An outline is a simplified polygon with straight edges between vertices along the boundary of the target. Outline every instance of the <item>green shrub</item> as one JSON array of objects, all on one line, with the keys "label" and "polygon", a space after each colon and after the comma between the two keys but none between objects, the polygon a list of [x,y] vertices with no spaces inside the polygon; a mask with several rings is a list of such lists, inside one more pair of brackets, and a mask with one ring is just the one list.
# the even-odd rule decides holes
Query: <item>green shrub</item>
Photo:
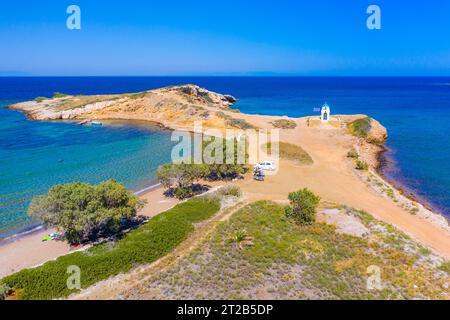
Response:
[{"label": "green shrub", "polygon": [[66,94],[61,93],[59,92],[54,92],[53,94],[53,98],[60,98],[65,97],[68,95]]},{"label": "green shrub", "polygon": [[347,157],[357,159],[359,158],[359,155],[356,149],[354,148],[352,148],[348,151],[347,156]]},{"label": "green shrub", "polygon": [[232,117],[228,115],[221,111],[217,111],[216,114],[217,117],[224,119],[229,119]]},{"label": "green shrub", "polygon": [[386,189],[385,190],[385,191],[388,196],[393,199],[395,198],[395,196],[394,192],[392,188],[388,188]]},{"label": "green shrub", "polygon": [[241,197],[242,196],[242,192],[240,188],[237,186],[226,186],[221,188],[216,192],[220,197],[227,196]]},{"label": "green shrub", "polygon": [[34,101],[40,103],[48,99],[49,98],[43,97],[38,97],[34,99]]},{"label": "green shrub", "polygon": [[96,186],[78,182],[62,185],[57,185],[51,188],[46,195],[35,197],[32,201],[28,211],[29,215],[41,220],[45,226],[49,226],[56,227],[59,231],[64,232],[66,240],[70,243],[76,243],[96,238],[99,234],[106,233],[117,232],[121,226],[121,222],[125,219],[130,219],[135,216],[137,211],[142,205],[141,201],[131,192],[119,183],[113,180],[108,180]]},{"label": "green shrub", "polygon": [[207,165],[201,164],[177,163],[168,163],[170,164],[165,164],[159,167],[157,171],[157,176],[159,181],[164,187],[169,188],[186,188],[191,186],[195,182],[203,178],[209,174],[209,169]]},{"label": "green shrub", "polygon": [[5,284],[0,282],[0,300],[5,300],[8,295],[10,291],[10,287],[9,286]]},{"label": "green shrub", "polygon": [[365,117],[367,118],[358,119],[348,124],[347,127],[350,133],[355,136],[362,138],[366,138],[371,127],[371,120],[369,117]]},{"label": "green shrub", "polygon": [[[216,116],[220,118],[225,120],[226,125],[239,129],[245,130],[247,129],[251,129],[255,128],[255,127],[243,119],[237,119],[230,116],[221,111],[217,111],[219,112],[216,112]],[[238,109],[237,111],[233,111],[231,112],[238,113],[239,113]]]},{"label": "green shrub", "polygon": [[273,121],[272,124],[275,128],[286,129],[295,129],[297,126],[296,122],[292,120],[288,119],[280,119]]},{"label": "green shrub", "polygon": [[368,166],[367,162],[361,160],[357,160],[356,163],[356,169],[359,170],[368,170]]},{"label": "green shrub", "polygon": [[[297,145],[289,143],[283,142],[279,142],[278,147],[279,145],[279,156],[282,158],[295,161],[299,164],[306,165],[310,165],[314,162],[310,155],[301,147]],[[272,143],[270,142],[262,146],[263,150],[265,148],[268,155],[272,154]]]},{"label": "green shrub", "polygon": [[[243,164],[239,163],[241,160],[245,162],[248,156],[245,149],[245,144],[237,141],[237,139],[228,140],[222,139],[221,144],[216,144],[216,139],[221,139],[216,137],[204,137],[202,146],[203,164],[193,164],[191,159],[185,159],[185,163],[171,163],[160,166],[157,171],[157,176],[160,183],[167,189],[172,189],[176,197],[188,197],[193,195],[194,191],[189,192],[188,188],[193,188],[195,183],[201,179],[212,180],[228,180],[233,179],[245,173],[248,169],[245,163]],[[233,158],[227,159],[227,147],[234,147]],[[215,148],[211,148],[205,151],[211,142],[215,146],[219,146],[219,151]],[[244,159],[239,159],[241,155]]]},{"label": "green shrub", "polygon": [[319,203],[320,197],[316,195],[311,191],[306,188],[305,189],[290,193],[288,197],[290,201],[290,206],[286,207],[285,212],[287,217],[294,219],[298,223],[304,225],[309,225],[315,222],[315,211]]},{"label": "green shrub", "polygon": [[192,187],[178,187],[174,189],[174,194],[177,199],[181,199],[181,200],[189,198],[195,195],[194,194]]},{"label": "green shrub", "polygon": [[167,254],[185,239],[194,229],[194,224],[206,219],[220,210],[220,202],[216,199],[209,199],[202,196],[179,204],[173,208],[150,219],[147,223],[125,235],[121,240],[114,242],[112,247],[110,243],[96,245],[84,252],[78,252],[62,256],[41,266],[31,269],[26,269],[4,278],[2,282],[15,290],[22,290],[21,299],[52,299],[66,296],[77,291],[68,289],[66,285],[68,267],[74,265],[81,268],[81,287],[85,288],[109,277],[126,272],[138,265],[150,263]]},{"label": "green shrub", "polygon": [[235,128],[244,130],[256,128],[245,120],[243,119],[241,119],[231,118],[226,121],[227,125],[228,125]]},{"label": "green shrub", "polygon": [[450,262],[448,261],[446,262],[441,264],[438,268],[439,269],[445,272],[450,276]]}]

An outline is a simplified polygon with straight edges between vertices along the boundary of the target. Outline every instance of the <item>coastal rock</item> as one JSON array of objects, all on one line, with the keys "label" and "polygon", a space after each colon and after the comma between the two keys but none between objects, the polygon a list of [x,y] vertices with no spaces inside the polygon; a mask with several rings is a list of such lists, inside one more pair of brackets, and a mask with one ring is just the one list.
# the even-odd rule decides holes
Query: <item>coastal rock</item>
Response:
[{"label": "coastal rock", "polygon": [[224,95],[213,92],[200,87],[196,85],[188,84],[189,85],[184,85],[172,87],[167,88],[166,92],[176,91],[189,96],[196,99],[200,100],[200,102],[204,103],[221,104],[225,107],[230,106],[236,102],[238,102],[236,98],[230,95]]},{"label": "coastal rock", "polygon": [[238,101],[238,99],[231,95],[223,95],[226,100],[231,103],[234,103]]},{"label": "coastal rock", "polygon": [[371,118],[370,121],[370,127],[367,133],[367,137],[366,138],[367,142],[374,144],[383,144],[386,140],[388,138],[387,129],[383,126],[376,120]]},{"label": "coastal rock", "polygon": [[[142,92],[110,95],[82,95],[72,96],[68,95],[61,98],[38,99],[9,106],[8,108],[24,112],[30,119],[39,120],[107,119],[134,120],[143,120],[153,122],[172,129],[191,129],[197,120],[203,120],[203,127],[226,128],[239,128],[244,121],[229,109],[237,99],[233,96],[216,93],[192,84],[172,86]],[[225,117],[219,117],[218,112],[225,115]]]}]

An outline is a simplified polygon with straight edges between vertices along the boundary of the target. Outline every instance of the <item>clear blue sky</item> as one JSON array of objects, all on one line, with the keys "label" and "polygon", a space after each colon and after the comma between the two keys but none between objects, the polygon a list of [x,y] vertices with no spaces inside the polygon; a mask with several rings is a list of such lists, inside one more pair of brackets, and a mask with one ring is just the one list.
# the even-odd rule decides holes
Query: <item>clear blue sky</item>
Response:
[{"label": "clear blue sky", "polygon": [[[0,4],[0,75],[18,74],[33,75],[202,75],[259,74],[334,75],[450,75],[450,0],[412,0],[408,1],[386,0],[290,0],[182,0],[113,1],[95,0],[2,0]],[[366,9],[371,4],[380,5],[382,12],[382,29],[373,31],[366,28]],[[69,31],[66,27],[66,8],[71,4],[79,5],[82,12],[82,29]]]}]

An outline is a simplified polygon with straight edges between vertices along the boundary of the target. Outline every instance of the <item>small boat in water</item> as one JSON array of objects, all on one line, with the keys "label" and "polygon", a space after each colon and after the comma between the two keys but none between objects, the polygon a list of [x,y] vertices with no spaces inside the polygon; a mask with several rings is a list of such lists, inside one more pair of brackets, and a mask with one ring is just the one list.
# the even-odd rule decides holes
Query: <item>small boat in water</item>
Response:
[{"label": "small boat in water", "polygon": [[84,119],[86,120],[83,120],[77,123],[79,125],[84,125],[90,123],[90,120],[88,119]]},{"label": "small boat in water", "polygon": [[92,121],[91,124],[93,126],[102,126],[103,125],[102,122]]}]

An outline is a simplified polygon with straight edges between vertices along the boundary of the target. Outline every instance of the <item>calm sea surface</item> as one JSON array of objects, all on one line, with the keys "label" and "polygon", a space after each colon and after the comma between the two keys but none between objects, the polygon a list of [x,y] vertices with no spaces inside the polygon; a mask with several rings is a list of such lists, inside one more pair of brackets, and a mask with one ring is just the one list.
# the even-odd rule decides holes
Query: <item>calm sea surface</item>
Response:
[{"label": "calm sea surface", "polygon": [[[450,78],[395,78],[371,77],[357,78],[313,77],[84,77],[44,77],[38,78],[0,77],[0,105],[32,99],[38,96],[51,96],[54,91],[73,94],[90,94],[136,92],[171,85],[193,83],[217,92],[233,94],[241,100],[234,106],[246,113],[279,115],[304,116],[314,114],[313,109],[326,101],[331,107],[331,113],[347,114],[363,113],[375,118],[388,128],[389,138],[387,145],[390,150],[386,157],[396,165],[387,168],[384,173],[390,178],[397,181],[445,215],[450,216]],[[161,164],[169,161],[172,146],[169,133],[142,123],[113,123],[100,127],[80,126],[65,122],[31,122],[20,113],[0,108],[0,237],[10,235],[18,231],[35,226],[38,222],[26,216],[26,209],[32,197],[45,192],[54,184],[78,181],[97,183],[110,178],[116,179],[136,191],[154,183],[156,168]]]}]

